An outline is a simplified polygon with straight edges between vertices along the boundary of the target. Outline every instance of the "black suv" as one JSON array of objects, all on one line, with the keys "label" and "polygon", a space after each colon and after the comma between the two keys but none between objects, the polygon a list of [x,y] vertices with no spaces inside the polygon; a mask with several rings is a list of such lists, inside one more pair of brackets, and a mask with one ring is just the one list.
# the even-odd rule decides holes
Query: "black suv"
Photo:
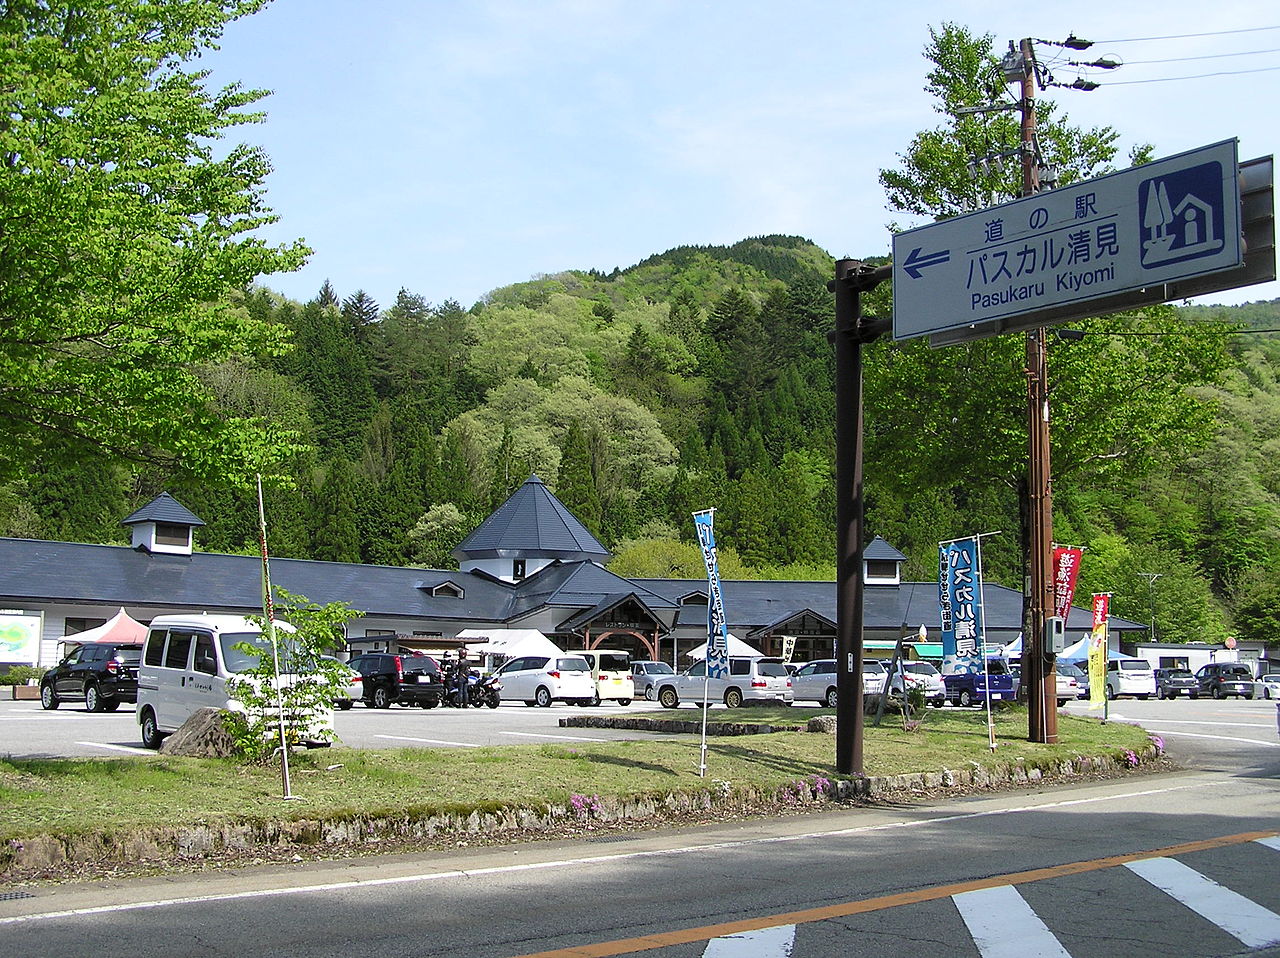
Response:
[{"label": "black suv", "polygon": [[1157,699],[1178,698],[1184,691],[1193,695],[1197,690],[1198,686],[1196,678],[1189,669],[1181,668],[1159,668],[1154,670]]},{"label": "black suv", "polygon": [[1241,696],[1248,699],[1254,698],[1255,686],[1253,674],[1248,666],[1237,663],[1208,663],[1196,672],[1197,688],[1191,692],[1191,697],[1195,698],[1201,694],[1208,694],[1217,699],[1222,699],[1228,696]]},{"label": "black suv", "polygon": [[351,658],[347,665],[362,674],[363,700],[366,707],[384,709],[395,703],[405,706],[417,705],[426,708],[433,708],[440,704],[444,694],[444,685],[438,664],[431,656],[406,654],[368,653]]},{"label": "black suv", "polygon": [[41,704],[46,709],[56,709],[62,701],[70,699],[83,700],[87,710],[92,712],[115,711],[122,702],[135,703],[137,699],[137,677],[142,648],[141,644],[83,643],[73,646],[63,659],[43,676],[41,683]]}]

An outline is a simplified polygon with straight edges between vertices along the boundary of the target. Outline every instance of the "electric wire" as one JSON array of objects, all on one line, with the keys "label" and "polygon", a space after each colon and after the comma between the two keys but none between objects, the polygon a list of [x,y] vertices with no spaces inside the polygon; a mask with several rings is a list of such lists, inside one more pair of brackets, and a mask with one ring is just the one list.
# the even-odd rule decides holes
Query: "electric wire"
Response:
[{"label": "electric wire", "polygon": [[1172,77],[1154,78],[1142,80],[1118,81],[1107,81],[1101,85],[1109,86],[1128,85],[1161,82],[1169,82],[1181,80],[1187,80],[1226,76],[1239,75],[1280,70],[1280,66],[1274,66],[1238,71],[1224,71],[1195,75]]},{"label": "electric wire", "polygon": [[[1177,62],[1256,55],[1280,52],[1280,48],[1269,48],[1271,49],[1194,56],[1151,60],[1137,60],[1125,61],[1123,65],[1127,66]],[[1092,64],[1068,61],[1077,66],[1089,66]]]},{"label": "electric wire", "polygon": [[1280,30],[1280,25],[1245,28],[1221,31],[1175,35],[1116,39],[1109,39],[1092,41],[1093,45],[1108,43],[1142,42],[1151,41],[1194,38],[1276,30]]}]

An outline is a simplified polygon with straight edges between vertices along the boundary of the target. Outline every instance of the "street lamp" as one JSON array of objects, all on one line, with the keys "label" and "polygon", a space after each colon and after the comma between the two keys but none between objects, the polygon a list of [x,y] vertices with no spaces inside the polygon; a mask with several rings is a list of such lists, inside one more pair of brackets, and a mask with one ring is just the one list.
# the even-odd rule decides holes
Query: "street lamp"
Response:
[{"label": "street lamp", "polygon": [[1136,574],[1143,577],[1147,580],[1149,588],[1150,612],[1150,633],[1152,642],[1156,642],[1155,623],[1154,581],[1162,576],[1162,574],[1140,572]]}]

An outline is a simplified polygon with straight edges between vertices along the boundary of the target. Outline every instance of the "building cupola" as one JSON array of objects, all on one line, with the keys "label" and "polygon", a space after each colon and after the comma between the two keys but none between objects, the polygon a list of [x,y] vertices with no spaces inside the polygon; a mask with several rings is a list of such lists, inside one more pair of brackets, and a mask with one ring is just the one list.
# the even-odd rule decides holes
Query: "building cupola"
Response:
[{"label": "building cupola", "polygon": [[167,492],[163,492],[153,500],[124,519],[121,524],[131,528],[132,537],[131,548],[156,554],[191,555],[193,551],[193,531],[195,527],[206,525],[203,521],[182,505]]}]

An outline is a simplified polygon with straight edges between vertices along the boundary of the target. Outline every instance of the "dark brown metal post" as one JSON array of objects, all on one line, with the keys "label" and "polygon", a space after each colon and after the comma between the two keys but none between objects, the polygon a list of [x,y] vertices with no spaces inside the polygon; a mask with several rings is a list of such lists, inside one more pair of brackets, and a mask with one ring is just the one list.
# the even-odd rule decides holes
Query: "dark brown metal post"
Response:
[{"label": "dark brown metal post", "polygon": [[837,597],[836,622],[837,697],[836,768],[840,774],[862,774],[864,725],[862,702],[863,614],[863,549],[864,545],[862,347],[889,328],[884,320],[863,321],[860,295],[891,276],[891,267],[867,267],[861,261],[845,259],[836,262],[836,277],[829,287],[835,292],[836,324],[833,335],[835,350],[836,447]]}]

